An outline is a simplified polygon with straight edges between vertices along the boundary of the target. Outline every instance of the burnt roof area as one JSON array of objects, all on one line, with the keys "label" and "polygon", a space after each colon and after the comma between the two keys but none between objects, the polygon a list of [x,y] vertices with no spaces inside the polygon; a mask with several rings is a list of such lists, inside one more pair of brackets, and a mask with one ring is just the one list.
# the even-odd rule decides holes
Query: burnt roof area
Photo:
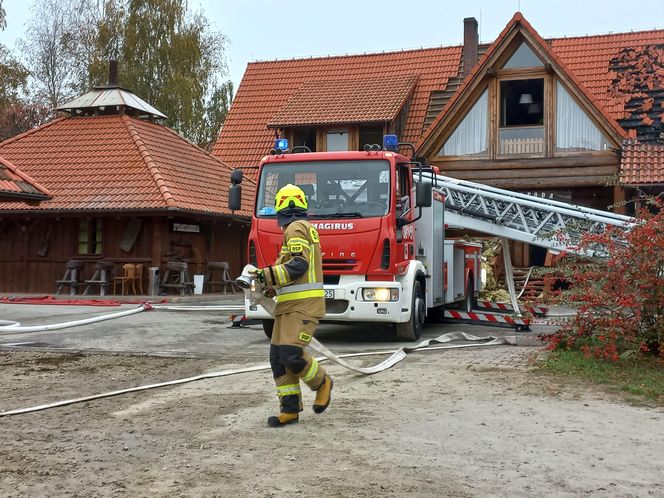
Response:
[{"label": "burnt roof area", "polygon": [[624,129],[634,130],[640,143],[664,143],[664,44],[653,44],[638,48],[627,47],[621,50],[618,56],[609,61],[609,71],[615,75],[610,86],[610,92],[613,97],[624,100],[624,118],[617,120]]}]

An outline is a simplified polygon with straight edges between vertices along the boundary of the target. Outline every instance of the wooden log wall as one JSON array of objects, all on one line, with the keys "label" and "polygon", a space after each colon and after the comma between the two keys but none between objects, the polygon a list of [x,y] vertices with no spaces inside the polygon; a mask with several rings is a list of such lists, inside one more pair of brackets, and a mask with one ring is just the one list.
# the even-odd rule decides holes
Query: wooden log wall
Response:
[{"label": "wooden log wall", "polygon": [[[98,261],[105,260],[115,262],[115,275],[120,275],[122,264],[126,262],[141,263],[145,265],[143,289],[147,288],[147,266],[158,266],[164,270],[167,261],[178,258],[188,262],[192,274],[205,272],[205,264],[210,261],[229,261],[231,276],[238,274],[245,263],[246,245],[249,227],[236,221],[220,219],[170,219],[160,216],[139,216],[141,226],[134,243],[128,251],[121,250],[121,242],[127,241],[126,227],[132,217],[125,216],[103,217],[102,255],[78,255],[78,238],[81,218],[30,217],[3,217],[0,221],[0,292],[53,294],[56,289],[55,281],[63,277],[66,262],[71,259],[83,260],[86,264],[82,275],[84,280],[90,278]],[[173,221],[200,226],[200,233],[173,232]]]},{"label": "wooden log wall", "polygon": [[474,160],[442,160],[432,159],[430,163],[440,168],[442,174],[456,178],[484,183],[495,187],[511,189],[527,189],[568,188],[606,185],[608,179],[617,175],[619,170],[619,158],[614,153],[598,153],[580,156],[495,160],[482,159]]}]

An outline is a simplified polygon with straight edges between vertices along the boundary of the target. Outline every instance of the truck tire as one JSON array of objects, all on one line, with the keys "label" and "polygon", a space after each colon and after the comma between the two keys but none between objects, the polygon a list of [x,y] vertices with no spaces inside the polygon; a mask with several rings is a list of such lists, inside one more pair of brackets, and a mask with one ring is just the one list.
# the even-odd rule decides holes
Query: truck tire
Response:
[{"label": "truck tire", "polygon": [[412,341],[418,340],[421,336],[426,316],[426,304],[422,287],[419,281],[415,281],[413,288],[411,307],[411,314],[409,322],[395,324],[397,337],[400,339]]},{"label": "truck tire", "polygon": [[274,324],[274,320],[268,319],[266,320],[262,320],[262,324],[263,330],[265,334],[268,339],[271,339],[273,331]]}]

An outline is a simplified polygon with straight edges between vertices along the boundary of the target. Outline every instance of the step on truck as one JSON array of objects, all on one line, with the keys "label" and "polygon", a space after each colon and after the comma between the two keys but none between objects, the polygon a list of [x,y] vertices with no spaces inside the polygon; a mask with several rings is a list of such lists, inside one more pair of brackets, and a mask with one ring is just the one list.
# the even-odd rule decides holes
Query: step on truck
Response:
[{"label": "step on truck", "polygon": [[[601,229],[608,224],[625,224],[630,218],[445,177],[434,168],[428,167],[397,152],[398,148],[410,144],[398,144],[395,136],[387,135],[382,146],[374,145],[357,152],[311,152],[305,147],[295,147],[289,152],[286,139],[277,139],[272,152],[259,163],[252,221],[247,248],[247,261],[260,268],[274,263],[280,250],[282,233],[277,224],[273,201],[277,191],[288,183],[298,185],[308,197],[309,219],[320,234],[323,263],[326,314],[322,321],[394,324],[398,338],[415,341],[420,337],[427,316],[462,318],[485,316],[486,312],[474,313],[480,288],[481,244],[446,238],[446,227],[473,229],[490,235],[524,241],[556,250],[575,250],[575,233],[566,239],[558,233],[572,221],[586,223],[579,229]],[[231,176],[229,209],[240,210],[242,172],[236,169]],[[262,320],[265,333],[270,335],[273,322],[266,311],[246,301],[245,318]],[[507,323],[518,328],[528,323],[508,318]],[[501,321],[489,318],[490,324]]]}]

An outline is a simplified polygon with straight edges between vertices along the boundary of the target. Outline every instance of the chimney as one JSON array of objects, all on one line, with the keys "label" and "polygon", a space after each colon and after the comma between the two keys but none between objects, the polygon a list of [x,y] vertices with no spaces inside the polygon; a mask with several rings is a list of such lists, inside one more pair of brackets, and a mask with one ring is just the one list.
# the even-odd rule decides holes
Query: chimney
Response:
[{"label": "chimney", "polygon": [[478,59],[478,22],[473,16],[468,18],[464,18],[464,33],[463,56],[463,77],[465,78],[476,64]]},{"label": "chimney", "polygon": [[112,58],[109,62],[108,85],[110,87],[118,87],[118,74],[117,67],[118,63],[117,60],[112,60]]}]

